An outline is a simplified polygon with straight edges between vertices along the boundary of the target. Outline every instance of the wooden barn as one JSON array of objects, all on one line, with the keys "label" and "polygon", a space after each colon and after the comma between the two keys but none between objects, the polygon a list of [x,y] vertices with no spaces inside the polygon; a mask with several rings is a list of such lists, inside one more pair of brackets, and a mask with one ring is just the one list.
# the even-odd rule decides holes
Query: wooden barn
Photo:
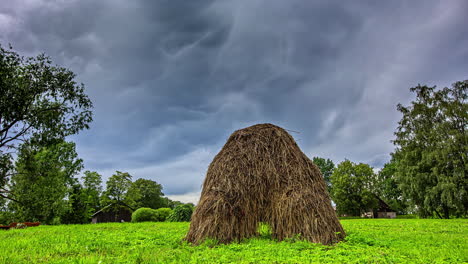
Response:
[{"label": "wooden barn", "polygon": [[390,206],[377,196],[375,196],[378,201],[378,208],[374,210],[370,210],[370,211],[363,214],[362,217],[375,218],[396,218],[396,211],[390,208]]},{"label": "wooden barn", "polygon": [[103,208],[92,215],[92,223],[96,223],[117,222],[130,222],[133,211],[133,208],[122,202],[115,202]]}]

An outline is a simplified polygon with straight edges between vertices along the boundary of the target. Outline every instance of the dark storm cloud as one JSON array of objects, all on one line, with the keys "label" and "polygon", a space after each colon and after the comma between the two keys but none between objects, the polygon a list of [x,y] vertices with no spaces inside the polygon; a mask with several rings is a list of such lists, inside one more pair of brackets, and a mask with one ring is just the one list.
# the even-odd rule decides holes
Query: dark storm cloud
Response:
[{"label": "dark storm cloud", "polygon": [[88,168],[97,170],[108,176],[115,170],[127,170],[135,176],[155,179],[163,184],[168,194],[195,198],[208,164],[233,130],[259,122],[272,122],[300,133],[292,133],[307,155],[329,157],[338,162],[345,158],[379,167],[388,160],[392,147],[390,141],[399,116],[394,106],[399,102],[407,103],[410,99],[408,88],[419,83],[446,85],[466,77],[468,37],[466,12],[468,5],[465,1],[426,1],[422,4],[414,1],[360,2],[290,0],[286,1],[161,0],[155,1],[18,1],[8,0],[0,8],[0,40],[3,45],[10,43],[24,54],[32,55],[44,51],[58,63],[72,69],[85,84],[95,104],[95,121],[90,129],[73,138]]}]

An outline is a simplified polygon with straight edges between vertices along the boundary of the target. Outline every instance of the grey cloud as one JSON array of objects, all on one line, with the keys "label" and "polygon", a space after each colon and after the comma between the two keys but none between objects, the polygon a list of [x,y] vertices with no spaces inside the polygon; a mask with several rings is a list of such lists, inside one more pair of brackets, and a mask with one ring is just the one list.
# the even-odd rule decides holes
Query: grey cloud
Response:
[{"label": "grey cloud", "polygon": [[[272,122],[299,133],[293,134],[307,155],[329,157],[338,162],[345,158],[379,167],[387,160],[393,148],[390,142],[399,117],[394,106],[399,102],[407,103],[410,99],[408,88],[419,82],[442,85],[465,78],[468,65],[468,31],[466,13],[468,4],[462,0],[449,2],[428,1],[423,4],[404,1],[375,2],[307,1],[303,0],[277,1],[254,0],[248,1],[205,0],[201,1],[166,0],[150,1],[70,1],[59,4],[51,1],[9,1],[5,7],[0,7],[0,21],[7,21],[11,27],[0,26],[0,43],[9,43],[27,55],[45,51],[58,63],[71,68],[85,84],[95,104],[95,120],[91,129],[73,137],[88,168],[110,173],[113,169],[127,170],[139,177],[151,177],[163,183],[168,193],[175,195],[198,192],[209,157],[217,152],[232,131],[255,123]],[[198,153],[203,153],[203,161],[199,161]]]}]

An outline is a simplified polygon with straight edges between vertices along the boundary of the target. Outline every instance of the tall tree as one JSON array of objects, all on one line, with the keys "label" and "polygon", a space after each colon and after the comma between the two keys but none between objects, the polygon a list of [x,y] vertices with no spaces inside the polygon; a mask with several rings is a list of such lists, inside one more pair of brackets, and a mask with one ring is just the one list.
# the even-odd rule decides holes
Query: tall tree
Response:
[{"label": "tall tree", "polygon": [[101,175],[96,172],[92,171],[85,171],[83,178],[83,189],[82,191],[85,197],[85,202],[88,209],[90,216],[99,209],[100,205],[100,198],[102,191],[102,179]]},{"label": "tall tree", "polygon": [[106,183],[106,188],[105,195],[108,199],[108,203],[111,201],[124,201],[125,196],[128,190],[132,184],[132,177],[129,173],[125,172],[116,171],[116,173],[110,177]]},{"label": "tall tree", "polygon": [[69,189],[77,180],[73,177],[83,168],[82,160],[77,157],[74,143],[62,141],[46,147],[31,145],[22,145],[16,164],[16,169],[17,173],[12,176],[11,181],[11,189],[19,203],[10,203],[19,220],[26,221],[40,221],[46,223],[57,222],[64,213],[67,207],[66,202],[64,199],[67,196]]},{"label": "tall tree", "polygon": [[138,208],[145,207],[155,209],[165,207],[166,201],[163,199],[162,186],[156,182],[151,180],[145,179],[138,179],[131,185],[126,195],[126,199],[128,205],[136,209]]},{"label": "tall tree", "polygon": [[69,70],[58,66],[54,66],[49,58],[42,54],[36,57],[24,58],[11,49],[5,49],[0,44],[0,185],[0,197],[11,197],[5,185],[12,173],[11,168],[13,154],[18,153],[18,146],[27,141],[45,142],[54,139],[63,139],[67,136],[78,133],[82,129],[88,128],[88,124],[92,121],[92,102],[84,92],[84,84],[77,84],[75,80],[75,74]]},{"label": "tall tree", "polygon": [[337,212],[340,214],[344,214],[357,216],[370,209],[376,209],[378,202],[373,193],[373,183],[375,180],[375,176],[373,170],[369,165],[361,163],[360,164],[356,164],[348,160],[345,160],[338,165],[331,176],[331,182],[333,187],[331,195],[333,200],[336,204]]},{"label": "tall tree", "polygon": [[335,168],[335,165],[332,160],[319,157],[314,157],[313,159],[313,163],[317,165],[319,168],[324,178],[325,182],[326,183],[328,192],[331,193],[331,189],[332,187],[330,178]]},{"label": "tall tree", "polygon": [[455,82],[451,87],[437,90],[435,86],[431,87],[418,85],[410,90],[416,94],[416,98],[409,106],[397,105],[398,110],[403,114],[396,132],[394,159],[397,165],[397,177],[404,195],[417,207],[420,215],[424,217],[435,215],[440,217],[448,218],[452,215],[458,216],[467,215],[468,209],[468,87],[468,81]]},{"label": "tall tree", "polygon": [[90,217],[88,207],[86,203],[86,197],[84,191],[83,193],[83,188],[78,181],[71,186],[67,201],[68,202],[66,210],[62,217],[61,222],[65,224],[80,224],[89,223]]}]

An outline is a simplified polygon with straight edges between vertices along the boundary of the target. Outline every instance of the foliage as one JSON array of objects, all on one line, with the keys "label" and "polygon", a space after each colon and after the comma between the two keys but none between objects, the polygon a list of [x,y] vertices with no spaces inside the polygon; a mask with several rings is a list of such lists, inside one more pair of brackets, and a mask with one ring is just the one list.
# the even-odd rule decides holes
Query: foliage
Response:
[{"label": "foliage", "polygon": [[90,171],[85,171],[83,178],[83,188],[82,192],[84,197],[85,205],[87,209],[87,217],[89,221],[92,215],[100,208],[100,198],[102,191],[102,185],[101,187],[102,182],[101,175],[96,172]]},{"label": "foliage", "polygon": [[86,198],[84,194],[82,186],[78,183],[75,183],[72,187],[68,197],[68,204],[67,209],[65,213],[62,217],[61,222],[65,224],[80,224],[89,223],[90,217],[88,213],[88,208],[86,204]]},{"label": "foliage", "polygon": [[451,220],[425,219],[358,219],[341,221],[348,235],[345,241],[332,246],[325,246],[304,241],[286,242],[276,242],[267,235],[237,243],[227,244],[207,243],[196,247],[181,241],[188,229],[189,223],[150,222],[146,223],[112,223],[80,225],[45,226],[14,230],[0,231],[0,246],[2,250],[0,257],[0,263],[131,263],[290,263],[464,263],[468,262],[468,247],[466,240],[468,233],[466,220],[460,219]]},{"label": "foliage", "polygon": [[129,188],[125,199],[128,205],[134,208],[148,207],[154,209],[160,208],[165,206],[165,200],[163,199],[162,186],[156,182],[151,180],[145,179],[139,179],[133,182]]},{"label": "foliage", "polygon": [[174,201],[170,199],[167,197],[163,197],[164,202],[164,206],[169,208],[173,209],[178,206],[181,205],[183,205],[183,203],[179,201]]},{"label": "foliage", "polygon": [[83,168],[82,159],[78,159],[74,143],[62,141],[58,141],[57,143],[46,147],[31,145],[27,144],[22,146],[16,163],[16,174],[11,177],[11,192],[15,194],[15,198],[20,202],[16,203],[10,203],[10,205],[20,221],[39,221],[45,223],[50,223],[54,221],[54,218],[58,218],[66,211],[67,205],[64,199],[68,192],[70,186],[77,180],[73,177]]},{"label": "foliage", "polygon": [[383,168],[379,172],[377,175],[377,179],[375,191],[378,196],[382,199],[394,210],[399,214],[405,214],[407,211],[407,201],[403,198],[401,189],[398,187],[398,183],[396,177],[396,172],[397,168],[395,162],[391,161],[391,162],[385,164]]},{"label": "foliage", "polygon": [[156,209],[156,210],[158,214],[158,221],[166,221],[169,216],[172,212],[173,210],[169,208],[158,208],[160,209]]},{"label": "foliage", "polygon": [[331,195],[334,202],[336,203],[337,213],[355,216],[358,216],[367,210],[376,208],[379,203],[372,192],[373,188],[373,183],[375,180],[375,176],[373,170],[369,165],[361,163],[360,164],[356,164],[348,160],[345,160],[339,164],[331,176],[332,191]]},{"label": "foliage", "polygon": [[110,177],[106,183],[105,199],[106,197],[105,203],[109,204],[112,200],[117,201],[123,201],[125,197],[125,195],[132,184],[131,178],[133,177],[129,174],[130,173],[124,172],[116,171],[116,173]]},{"label": "foliage", "polygon": [[451,88],[445,88],[438,90],[433,87],[417,85],[419,86],[409,89],[416,94],[416,99],[408,106],[398,105],[398,109],[403,115],[395,134],[396,138],[394,142],[396,150],[393,156],[397,167],[396,175],[404,196],[410,200],[412,204],[417,207],[419,215],[423,217],[435,215],[449,219],[450,215],[460,216],[467,215],[468,209],[468,81],[461,81],[453,84]]},{"label": "foliage", "polygon": [[67,69],[53,65],[50,59],[42,54],[36,57],[24,58],[11,49],[6,49],[0,46],[0,185],[3,189],[10,171],[8,168],[11,163],[12,153],[16,153],[19,144],[25,142],[39,142],[43,145],[51,140],[62,139],[69,135],[76,134],[81,130],[87,128],[92,119],[92,103],[85,93],[83,84],[77,84],[75,80],[75,74]]},{"label": "foliage", "polygon": [[158,212],[154,209],[148,208],[138,208],[132,215],[132,222],[136,222],[155,221],[153,222],[159,221],[159,216]]},{"label": "foliage", "polygon": [[335,165],[332,160],[319,157],[314,157],[312,160],[314,164],[318,166],[326,183],[328,192],[331,193],[331,187],[332,189],[331,182],[331,175],[332,175],[335,168]]},{"label": "foliage", "polygon": [[147,208],[138,208],[132,215],[132,222],[144,222],[146,221],[161,222],[165,221],[167,218],[172,212],[173,211],[169,208],[161,208],[157,209]]},{"label": "foliage", "polygon": [[13,222],[15,222],[15,217],[13,212],[7,211],[0,211],[0,225],[8,225]]},{"label": "foliage", "polygon": [[194,209],[193,205],[189,204],[184,204],[178,206],[174,208],[173,212],[167,217],[167,221],[172,222],[189,222],[191,219],[192,214]]}]

